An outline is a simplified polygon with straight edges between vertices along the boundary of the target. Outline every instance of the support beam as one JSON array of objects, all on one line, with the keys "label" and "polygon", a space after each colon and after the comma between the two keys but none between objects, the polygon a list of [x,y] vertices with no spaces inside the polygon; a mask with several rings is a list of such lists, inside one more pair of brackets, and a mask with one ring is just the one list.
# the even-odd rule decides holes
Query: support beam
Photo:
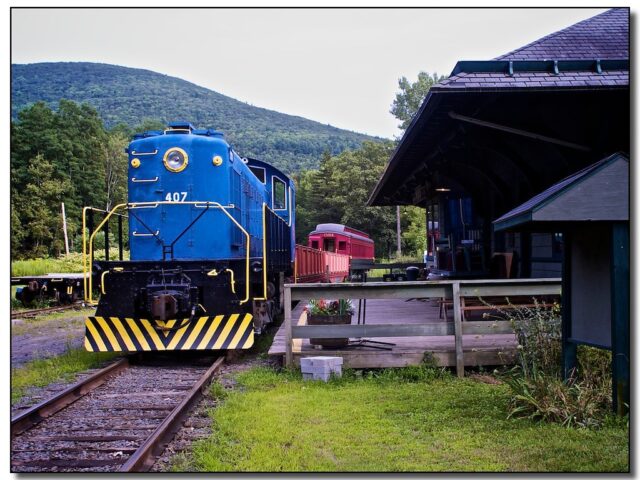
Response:
[{"label": "support beam", "polygon": [[571,377],[577,364],[577,345],[569,340],[572,334],[571,329],[571,323],[572,319],[571,310],[572,295],[571,288],[571,282],[572,270],[571,266],[572,258],[571,254],[572,244],[572,233],[564,232],[564,251],[562,269],[562,324],[561,329],[562,341],[563,379],[566,380]]},{"label": "support beam", "polygon": [[630,291],[629,264],[630,259],[629,244],[629,225],[625,222],[617,222],[612,225],[611,280],[611,321],[612,335],[613,405],[614,411],[620,415],[624,415],[628,410],[630,399]]},{"label": "support beam", "polygon": [[462,319],[462,313],[460,299],[460,285],[457,281],[452,284],[452,296],[454,319],[455,346],[456,360],[456,368],[457,376],[460,378],[464,377],[464,365],[463,342]]},{"label": "support beam", "polygon": [[286,347],[285,358],[285,366],[290,368],[293,364],[292,337],[292,328],[291,287],[285,285],[284,290],[284,314],[285,342]]},{"label": "support beam", "polygon": [[591,150],[589,147],[559,139],[507,126],[458,114],[458,113],[451,111],[449,113],[450,118],[461,121],[514,134],[523,136],[545,142],[559,145],[576,150],[587,152]]}]

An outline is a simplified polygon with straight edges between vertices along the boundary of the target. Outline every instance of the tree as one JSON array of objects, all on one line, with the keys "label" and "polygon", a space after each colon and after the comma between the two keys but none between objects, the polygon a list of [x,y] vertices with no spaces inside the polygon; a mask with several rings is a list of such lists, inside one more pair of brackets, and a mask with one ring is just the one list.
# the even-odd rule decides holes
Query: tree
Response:
[{"label": "tree", "polygon": [[[53,253],[60,254],[63,248],[61,225],[60,205],[71,186],[69,180],[56,175],[53,164],[47,160],[41,154],[30,160],[28,168],[29,180],[23,191],[17,194],[15,200],[14,211],[23,227],[18,234],[28,249],[28,253],[34,256],[47,256]],[[12,215],[12,226],[14,224]]]},{"label": "tree", "polygon": [[106,199],[105,210],[109,211],[117,204],[126,200],[128,158],[124,150],[128,143],[128,138],[121,133],[117,132],[109,134],[102,148],[105,161],[104,164],[105,170],[104,174],[106,193]]},{"label": "tree", "polygon": [[341,223],[366,232],[373,238],[376,246],[376,257],[388,256],[388,248],[394,237],[394,209],[387,207],[366,207],[366,202],[394,147],[393,142],[364,142],[361,148],[353,151],[347,150],[336,156],[324,155],[318,170],[305,173],[301,178],[297,207],[297,217],[303,221],[297,223],[297,241],[304,241],[310,230],[318,223]]},{"label": "tree", "polygon": [[403,251],[407,255],[422,258],[424,250],[426,249],[426,224],[425,209],[413,206],[406,206],[401,208],[401,217],[406,224],[403,228],[402,233]]},{"label": "tree", "polygon": [[418,80],[412,83],[404,76],[399,79],[398,83],[400,91],[397,94],[390,111],[401,123],[399,128],[404,132],[408,127],[414,116],[418,111],[430,88],[435,84],[445,79],[445,76],[440,76],[436,73],[430,74],[423,71],[418,74]]},{"label": "tree", "polygon": [[[52,254],[60,249],[59,238],[51,232],[59,231],[56,223],[60,218],[60,200],[65,202],[69,235],[71,242],[80,235],[80,219],[83,206],[105,206],[107,196],[105,186],[105,148],[108,138],[101,120],[94,109],[88,105],[80,105],[67,100],[60,100],[57,113],[53,111],[41,101],[19,112],[17,121],[11,124],[11,184],[12,230],[12,251],[15,256]],[[50,220],[46,219],[46,215],[52,216]]]}]

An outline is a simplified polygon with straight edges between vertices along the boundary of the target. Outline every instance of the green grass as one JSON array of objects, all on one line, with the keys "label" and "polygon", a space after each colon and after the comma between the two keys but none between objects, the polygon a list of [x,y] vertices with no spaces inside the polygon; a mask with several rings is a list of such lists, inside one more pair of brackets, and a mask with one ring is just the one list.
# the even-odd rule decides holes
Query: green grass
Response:
[{"label": "green grass", "polygon": [[353,372],[327,383],[302,381],[299,373],[278,373],[261,367],[238,375],[239,385],[213,413],[213,436],[195,443],[192,452],[178,456],[172,467],[172,471],[352,471],[628,471],[628,427],[620,421],[611,421],[599,430],[565,428],[555,424],[535,423],[528,420],[507,420],[508,388],[504,385],[492,385],[440,374],[433,370],[416,368],[387,371],[377,376],[356,376]]},{"label": "green grass", "polygon": [[[83,273],[82,262],[82,253],[71,253],[68,255],[63,255],[57,258],[43,258],[23,260],[15,260],[11,262],[11,275],[16,277],[27,276],[45,275],[49,273]],[[104,250],[96,250],[94,254],[94,259],[103,260],[105,257]],[[110,259],[113,260],[117,259],[117,248],[110,248]],[[124,250],[123,257],[125,260],[129,260],[129,252]]]},{"label": "green grass", "polygon": [[68,349],[65,353],[59,356],[46,359],[39,359],[31,361],[20,367],[11,369],[11,403],[13,404],[20,400],[30,387],[43,387],[57,381],[72,381],[78,373],[99,366],[108,360],[112,359],[119,355],[118,353],[98,353],[88,352],[83,349]]}]

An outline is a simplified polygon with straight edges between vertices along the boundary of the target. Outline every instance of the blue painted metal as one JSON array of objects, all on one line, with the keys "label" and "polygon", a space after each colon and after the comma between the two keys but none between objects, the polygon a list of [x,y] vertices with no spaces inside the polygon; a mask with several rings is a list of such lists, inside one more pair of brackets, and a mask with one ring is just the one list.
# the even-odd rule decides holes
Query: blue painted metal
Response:
[{"label": "blue painted metal", "polygon": [[[271,186],[263,184],[251,171],[243,160],[224,139],[222,134],[211,129],[196,130],[187,122],[172,122],[166,132],[155,135],[136,136],[129,146],[128,203],[174,201],[179,203],[169,205],[159,204],[154,208],[129,208],[129,237],[132,261],[173,259],[185,260],[245,259],[246,254],[246,237],[219,208],[197,206],[180,202],[216,202],[224,206],[233,217],[250,234],[250,258],[262,258],[263,202],[272,207]],[[286,210],[276,210],[277,214],[291,224],[294,240],[295,190],[292,180],[279,170],[263,162],[258,162],[267,168],[269,180],[275,175],[285,183],[287,194]],[[181,148],[188,156],[188,165],[180,172],[169,171],[163,163],[164,153],[173,148]],[[139,168],[131,166],[134,159],[140,160]],[[214,157],[219,157],[220,165],[215,165]]]},{"label": "blue painted metal", "polygon": [[[295,186],[292,180],[284,173],[271,165],[256,159],[247,159],[247,167],[254,168],[264,169],[265,173],[265,181],[263,185],[266,191],[267,205],[276,212],[276,214],[285,220],[291,227],[291,245],[295,245],[295,216],[296,194]],[[273,190],[274,182],[276,182],[281,179],[285,185],[285,199],[286,209],[279,209],[274,205],[273,198],[274,194]],[[291,250],[291,260],[293,263],[295,253],[294,249]]]}]

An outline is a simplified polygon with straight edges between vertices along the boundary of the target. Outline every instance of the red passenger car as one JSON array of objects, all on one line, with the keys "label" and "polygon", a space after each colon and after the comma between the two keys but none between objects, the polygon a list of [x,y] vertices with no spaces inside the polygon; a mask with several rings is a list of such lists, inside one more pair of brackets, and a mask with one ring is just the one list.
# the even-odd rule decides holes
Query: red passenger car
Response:
[{"label": "red passenger car", "polygon": [[308,246],[312,248],[324,251],[347,255],[352,259],[374,259],[374,242],[367,234],[358,230],[339,224],[328,223],[317,225],[315,230],[310,233],[308,237]]}]

